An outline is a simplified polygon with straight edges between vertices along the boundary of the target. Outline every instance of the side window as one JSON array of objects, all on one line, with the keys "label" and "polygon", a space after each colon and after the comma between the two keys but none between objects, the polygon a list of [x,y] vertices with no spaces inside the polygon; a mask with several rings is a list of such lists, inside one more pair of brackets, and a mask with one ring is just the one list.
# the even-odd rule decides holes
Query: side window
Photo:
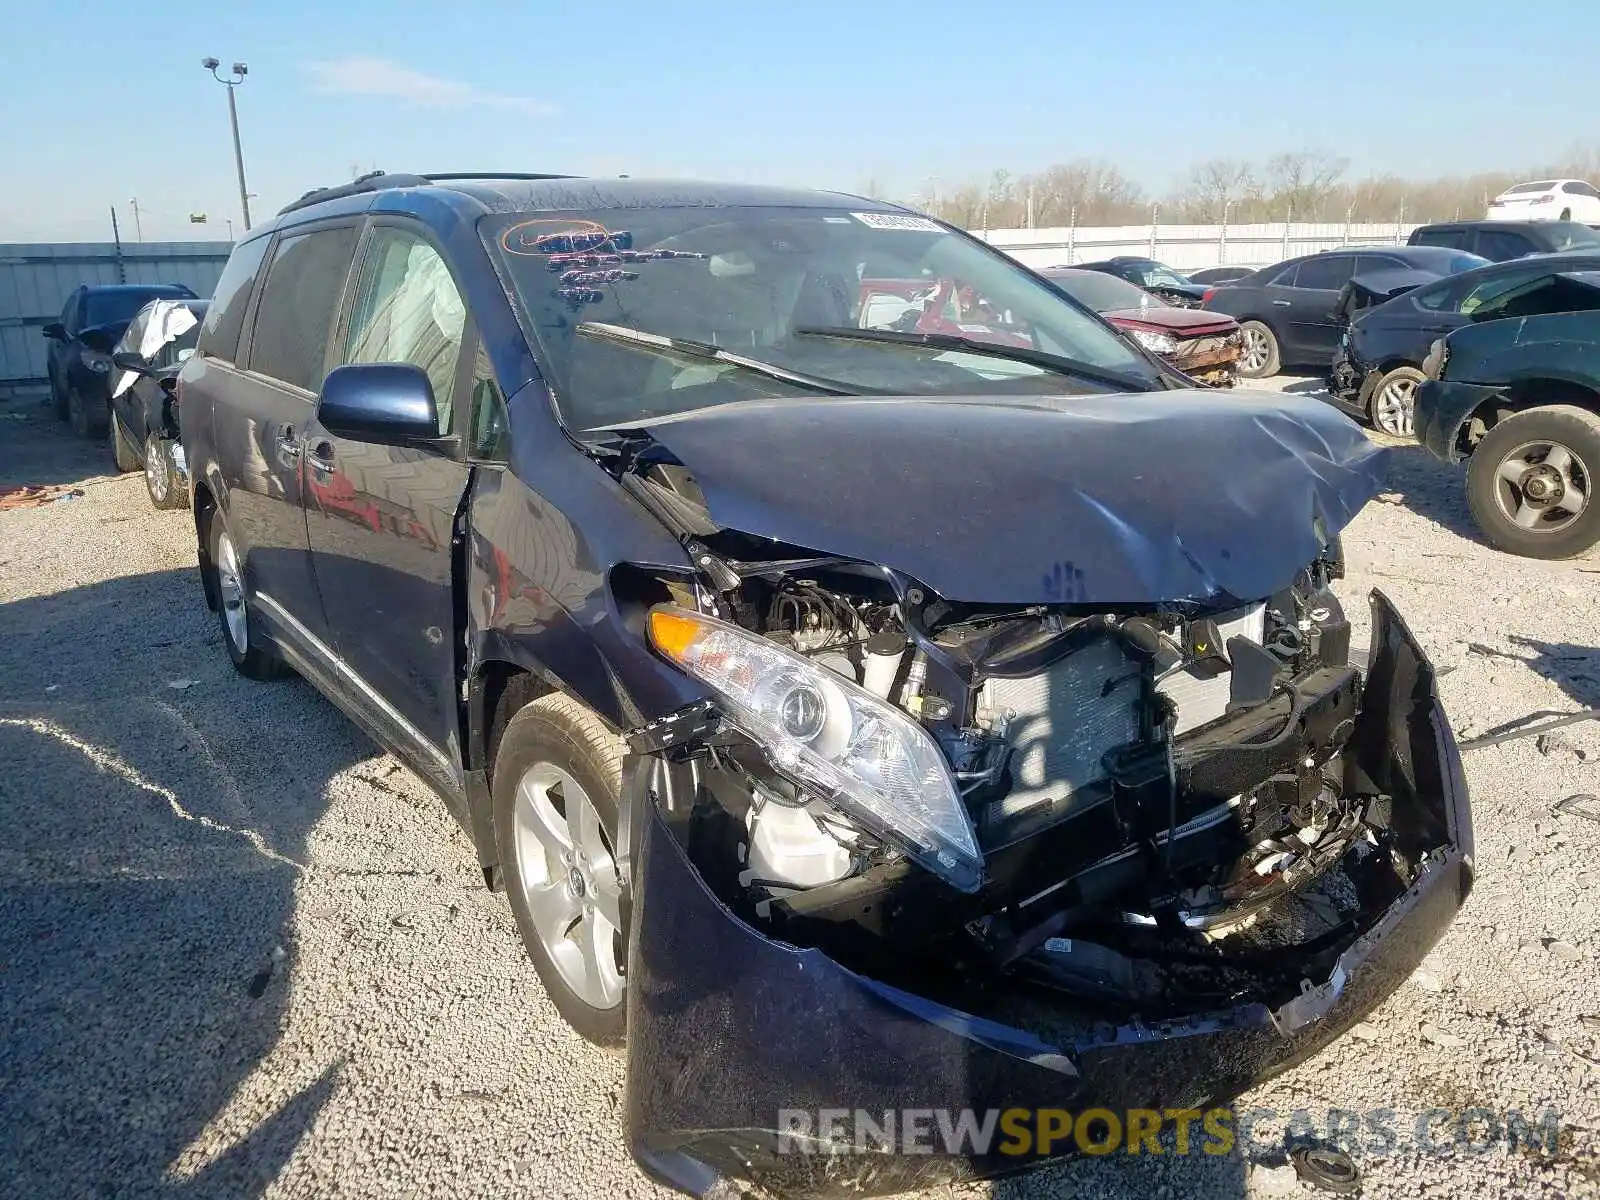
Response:
[{"label": "side window", "polygon": [[342,361],[346,363],[409,363],[421,368],[429,378],[436,401],[440,436],[450,432],[453,404],[453,389],[461,352],[466,316],[464,302],[443,259],[430,243],[402,229],[380,226],[374,230],[368,246]]},{"label": "side window", "polygon": [[69,334],[75,334],[79,328],[79,321],[78,316],[81,306],[82,290],[81,288],[74,291],[69,297],[62,312],[61,319],[62,324]]},{"label": "side window", "polygon": [[1451,281],[1448,280],[1416,289],[1412,294],[1415,305],[1429,311],[1442,311],[1454,308],[1456,285]]},{"label": "side window", "polygon": [[1296,286],[1297,275],[1302,264],[1296,263],[1291,265],[1270,280],[1269,286],[1292,287]]},{"label": "side window", "polygon": [[1457,249],[1468,249],[1469,231],[1458,229],[1425,229],[1419,230],[1411,244],[1426,246],[1439,246]]},{"label": "side window", "polygon": [[1532,242],[1518,234],[1497,230],[1485,230],[1480,232],[1478,253],[1493,261],[1509,261],[1539,249]]},{"label": "side window", "polygon": [[353,224],[287,237],[280,241],[269,267],[251,338],[249,369],[314,393],[321,387],[332,324],[338,310],[359,230]]},{"label": "side window", "polygon": [[220,277],[200,332],[199,353],[232,362],[236,359],[239,340],[254,284],[271,238],[265,236],[238,246],[230,256]]},{"label": "side window", "polygon": [[504,461],[509,457],[508,420],[505,400],[495,380],[492,366],[485,348],[480,340],[475,358],[472,378],[470,423],[468,452],[470,457],[481,460]]},{"label": "side window", "polygon": [[1295,286],[1302,289],[1337,291],[1349,282],[1355,270],[1355,257],[1348,255],[1330,255],[1306,260],[1300,266]]},{"label": "side window", "polygon": [[1574,181],[1563,184],[1561,189],[1565,194],[1586,195],[1591,191],[1586,184]]}]

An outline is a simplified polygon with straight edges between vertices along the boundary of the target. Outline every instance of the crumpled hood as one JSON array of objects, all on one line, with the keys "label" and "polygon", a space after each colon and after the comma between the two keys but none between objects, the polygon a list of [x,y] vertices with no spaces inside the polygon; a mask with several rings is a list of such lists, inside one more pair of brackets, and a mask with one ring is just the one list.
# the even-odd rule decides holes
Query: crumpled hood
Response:
[{"label": "crumpled hood", "polygon": [[1126,605],[1184,601],[1259,600],[1289,583],[1382,487],[1386,457],[1353,422],[1319,401],[1266,393],[1184,390],[1111,396],[793,399],[725,405],[658,419],[644,428],[692,473],[718,526],[902,570],[947,599],[974,603]]}]

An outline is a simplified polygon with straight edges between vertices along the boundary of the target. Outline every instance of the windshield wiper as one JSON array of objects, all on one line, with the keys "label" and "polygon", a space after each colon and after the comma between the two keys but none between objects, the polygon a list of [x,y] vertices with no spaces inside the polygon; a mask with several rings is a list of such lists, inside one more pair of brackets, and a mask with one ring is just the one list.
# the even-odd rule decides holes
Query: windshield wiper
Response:
[{"label": "windshield wiper", "polygon": [[612,342],[664,357],[717,362],[816,392],[844,396],[862,395],[872,390],[847,386],[839,381],[792,371],[774,364],[743,356],[706,342],[651,333],[603,322],[581,322],[575,327],[578,334]]},{"label": "windshield wiper", "polygon": [[1152,388],[1152,382],[1105,369],[1068,357],[1022,347],[1011,347],[975,338],[944,333],[892,331],[849,327],[798,327],[791,332],[796,336],[924,347],[961,352],[1033,365],[1050,372],[1082,378],[1123,391],[1146,391]]}]

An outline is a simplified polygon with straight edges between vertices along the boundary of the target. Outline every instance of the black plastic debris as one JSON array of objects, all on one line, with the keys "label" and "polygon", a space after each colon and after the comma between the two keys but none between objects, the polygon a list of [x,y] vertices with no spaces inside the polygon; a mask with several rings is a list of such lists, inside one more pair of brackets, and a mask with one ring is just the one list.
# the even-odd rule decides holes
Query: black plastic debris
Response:
[{"label": "black plastic debris", "polygon": [[1353,1195],[1360,1192],[1360,1176],[1353,1159],[1344,1151],[1333,1147],[1303,1146],[1290,1151],[1290,1162],[1300,1180],[1318,1189],[1338,1194]]}]

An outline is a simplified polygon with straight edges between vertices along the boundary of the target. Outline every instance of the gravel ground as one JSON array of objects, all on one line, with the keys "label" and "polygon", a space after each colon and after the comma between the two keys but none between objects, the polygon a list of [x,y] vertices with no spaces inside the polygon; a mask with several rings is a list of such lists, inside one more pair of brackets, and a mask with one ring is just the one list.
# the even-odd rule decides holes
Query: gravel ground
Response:
[{"label": "gravel ground", "polygon": [[[151,510],[138,477],[106,478],[107,452],[75,443],[32,402],[0,404],[0,483],[74,483],[83,495],[45,508],[0,514],[0,1196],[664,1195],[635,1170],[619,1138],[621,1059],[586,1045],[560,1022],[521,952],[504,900],[484,891],[468,842],[427,790],[302,682],[254,685],[233,674],[198,592],[189,514]],[[1112,1156],[958,1193],[1012,1198],[1292,1195],[1298,1188],[1269,1143],[1297,1108],[1326,1131],[1329,1109],[1397,1111],[1400,1144],[1387,1155],[1368,1140],[1357,1147],[1367,1197],[1600,1195],[1594,1147],[1600,1120],[1600,915],[1595,906],[1600,823],[1552,809],[1566,795],[1600,792],[1600,727],[1581,723],[1539,745],[1527,740],[1468,754],[1481,879],[1465,912],[1419,973],[1350,1038],[1239,1103],[1275,1110],[1246,1148],[1224,1157]],[[1458,731],[1479,732],[1532,711],[1600,705],[1600,615],[1592,566],[1513,559],[1485,548],[1472,531],[1457,474],[1408,447],[1398,452],[1392,487],[1348,532],[1346,598],[1359,620],[1372,586],[1393,597],[1441,670],[1444,699]],[[1560,1112],[1564,1129],[1557,1154],[1415,1150],[1411,1115],[1433,1107]],[[1307,392],[1314,381],[1278,379],[1269,386]]]}]

